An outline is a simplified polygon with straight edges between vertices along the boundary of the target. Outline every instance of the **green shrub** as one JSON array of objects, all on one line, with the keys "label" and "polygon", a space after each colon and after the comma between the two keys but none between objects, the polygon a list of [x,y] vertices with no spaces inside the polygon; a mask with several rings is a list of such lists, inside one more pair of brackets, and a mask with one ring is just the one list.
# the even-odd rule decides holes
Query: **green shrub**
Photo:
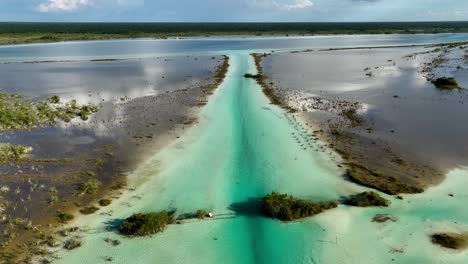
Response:
[{"label": "green shrub", "polygon": [[61,120],[67,122],[71,121],[74,118],[79,117],[83,120],[87,120],[90,114],[97,112],[98,108],[95,106],[90,105],[78,106],[75,100],[59,105],[60,101],[60,97],[54,96],[43,101],[39,101],[25,100],[22,96],[15,94],[10,94],[0,93],[0,130],[15,129],[30,129],[38,126],[53,125],[56,121]]},{"label": "green shrub", "polygon": [[462,235],[457,234],[441,233],[437,233],[432,235],[431,234],[431,239],[432,243],[439,245],[439,246],[451,249],[462,249],[467,247],[468,243],[468,241],[466,237]]},{"label": "green shrub", "polygon": [[15,161],[19,161],[27,157],[30,152],[31,152],[32,148],[25,146],[12,144],[4,143],[0,143],[0,162]]},{"label": "green shrub", "polygon": [[281,194],[274,192],[262,198],[262,207],[265,214],[271,217],[276,218],[282,221],[290,221],[307,217],[315,215],[329,209],[336,208],[338,204],[334,201],[316,202],[302,200],[286,194]]},{"label": "green shrub", "polygon": [[364,192],[359,194],[353,195],[344,202],[348,205],[360,207],[369,207],[374,206],[387,207],[390,205],[390,201],[389,201],[382,197],[377,193],[372,191],[367,191],[369,192]]},{"label": "green shrub", "polygon": [[55,194],[51,194],[49,199],[49,203],[50,205],[54,205],[58,203],[60,201],[59,196]]},{"label": "green shrub", "polygon": [[197,210],[195,214],[196,214],[197,218],[201,219],[205,218],[208,214],[208,212],[204,210]]},{"label": "green shrub", "polygon": [[68,250],[72,250],[81,246],[82,242],[77,238],[72,238],[64,242],[64,248]]},{"label": "green shrub", "polygon": [[49,101],[51,103],[56,104],[60,103],[60,97],[56,95],[55,95],[51,97],[50,96]]},{"label": "green shrub", "polygon": [[164,230],[168,224],[172,224],[175,220],[173,215],[165,210],[160,212],[156,212],[143,214],[144,213],[134,214],[129,217],[120,225],[119,230],[120,233],[126,236],[145,236],[153,234],[164,231]]},{"label": "green shrub", "polygon": [[93,179],[89,179],[80,185],[79,190],[81,195],[92,194],[96,194],[99,189],[100,184],[101,186],[101,182],[97,180]]},{"label": "green shrub", "polygon": [[59,222],[64,223],[66,223],[74,219],[74,218],[73,214],[67,212],[61,211],[60,210],[57,214],[57,219],[58,217]]},{"label": "green shrub", "polygon": [[99,210],[99,208],[92,206],[88,207],[86,207],[80,210],[80,214],[81,213],[85,215],[87,215],[92,214]]},{"label": "green shrub", "polygon": [[449,77],[442,77],[432,81],[433,84],[438,88],[444,90],[449,90],[456,89],[460,88],[458,83],[455,78]]},{"label": "green shrub", "polygon": [[99,205],[102,206],[107,206],[111,204],[111,200],[107,199],[102,199],[99,201]]},{"label": "green shrub", "polygon": [[259,74],[255,74],[248,73],[244,74],[245,79],[246,78],[258,79],[262,76]]},{"label": "green shrub", "polygon": [[44,243],[50,247],[56,247],[58,245],[58,241],[57,240],[54,236],[50,235],[51,236],[47,236],[44,240]]}]

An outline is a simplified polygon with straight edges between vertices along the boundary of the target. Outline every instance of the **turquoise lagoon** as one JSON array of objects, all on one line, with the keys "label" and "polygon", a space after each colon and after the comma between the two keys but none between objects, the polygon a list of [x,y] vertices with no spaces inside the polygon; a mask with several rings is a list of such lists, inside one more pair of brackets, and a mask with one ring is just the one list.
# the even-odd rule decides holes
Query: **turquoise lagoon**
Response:
[{"label": "turquoise lagoon", "polygon": [[[468,222],[468,211],[463,209],[468,199],[463,187],[468,183],[467,173],[462,170],[455,170],[443,184],[421,195],[408,196],[402,201],[390,198],[393,205],[387,209],[364,209],[341,206],[316,217],[288,224],[254,215],[233,212],[232,204],[243,203],[273,191],[284,192],[311,199],[335,199],[365,189],[343,180],[334,160],[339,158],[328,152],[315,152],[320,143],[306,144],[307,129],[292,116],[271,105],[253,80],[242,78],[243,72],[254,72],[253,61],[248,53],[230,53],[231,66],[226,80],[213,96],[201,115],[201,122],[182,138],[149,160],[129,176],[131,184],[137,190],[126,193],[107,210],[112,213],[80,218],[78,224],[86,229],[83,247],[69,252],[60,252],[60,263],[100,263],[110,255],[115,263],[467,263],[468,254],[445,251],[431,244],[428,236],[431,232],[463,229]],[[166,209],[177,209],[178,213],[191,212],[201,208],[213,211],[217,217],[213,220],[197,221],[169,227],[166,232],[146,238],[126,239],[107,229],[119,220],[137,212],[147,212]],[[389,213],[399,217],[398,222],[382,224],[372,223],[371,218],[378,213]],[[122,240],[122,244],[114,248],[103,240],[108,237]],[[449,193],[455,194],[455,198],[449,197]]]},{"label": "turquoise lagoon", "polygon": [[[287,224],[244,211],[234,210],[236,206],[274,191],[289,193],[302,198],[320,200],[337,199],[366,189],[344,180],[338,167],[339,157],[318,142],[310,140],[311,129],[295,116],[270,104],[255,81],[243,78],[243,73],[256,71],[248,50],[230,50],[222,53],[230,56],[230,67],[226,79],[211,97],[208,104],[199,115],[200,121],[180,138],[154,156],[149,158],[129,175],[129,184],[136,189],[127,191],[110,206],[93,215],[80,217],[74,224],[84,229],[82,246],[72,251],[58,250],[56,263],[72,264],[85,263],[104,263],[111,258],[113,263],[366,263],[468,263],[468,253],[445,250],[431,244],[429,236],[434,231],[468,231],[468,195],[465,190],[468,185],[468,170],[461,168],[453,170],[441,185],[434,187],[419,195],[406,195],[402,201],[389,197],[393,204],[388,208],[363,209],[340,206],[315,217]],[[179,214],[202,209],[210,210],[217,216],[212,220],[194,221],[179,225],[172,225],[165,232],[149,237],[128,239],[117,234],[114,229],[118,222],[136,212],[148,212],[174,208]],[[372,223],[374,214],[388,213],[398,217],[398,222]],[[106,238],[119,239],[122,243],[117,247],[104,242]]]}]

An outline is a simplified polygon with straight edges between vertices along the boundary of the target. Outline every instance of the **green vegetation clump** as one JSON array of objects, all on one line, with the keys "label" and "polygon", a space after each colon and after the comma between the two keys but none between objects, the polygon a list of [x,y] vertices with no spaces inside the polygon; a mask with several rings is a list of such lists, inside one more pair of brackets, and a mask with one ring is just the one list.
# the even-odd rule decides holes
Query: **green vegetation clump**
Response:
[{"label": "green vegetation clump", "polygon": [[364,123],[364,119],[359,115],[357,109],[355,108],[350,108],[342,110],[341,115],[348,119],[352,126],[355,127],[362,125]]},{"label": "green vegetation clump", "polygon": [[388,214],[377,214],[372,218],[372,222],[381,223],[390,222],[388,221],[394,222],[398,221],[398,218],[392,215]]},{"label": "green vegetation clump", "polygon": [[88,105],[79,106],[75,100],[65,103],[60,104],[60,99],[57,95],[43,101],[35,101],[24,99],[22,95],[16,94],[12,94],[0,93],[0,130],[17,129],[30,129],[39,126],[47,126],[55,124],[59,119],[65,122],[69,122],[73,119],[78,117],[83,120],[87,120],[90,114],[97,112],[98,108],[96,106]]},{"label": "green vegetation clump", "polygon": [[97,180],[93,179],[89,179],[80,185],[79,190],[80,194],[83,195],[90,194],[94,194],[98,191],[101,184],[101,182]]},{"label": "green vegetation clump", "polygon": [[45,236],[44,242],[47,246],[52,247],[56,247],[58,245],[58,241],[57,240],[54,236],[50,235],[46,237]]},{"label": "green vegetation clump", "polygon": [[347,176],[349,180],[356,183],[367,187],[374,188],[380,191],[390,195],[396,195],[402,193],[421,193],[425,190],[419,187],[407,184],[403,182],[392,176],[385,175],[377,171],[373,170],[361,165],[354,163],[349,163],[350,169],[347,170]]},{"label": "green vegetation clump", "polygon": [[68,250],[72,250],[81,246],[82,242],[77,238],[72,238],[64,242],[64,248]]},{"label": "green vegetation clump", "polygon": [[389,201],[382,197],[377,193],[372,191],[367,191],[369,192],[363,192],[359,194],[353,195],[344,202],[348,205],[360,207],[370,207],[372,206],[387,207],[390,205],[390,201]]},{"label": "green vegetation clump", "polygon": [[4,143],[0,143],[0,163],[4,162],[13,161],[18,161],[22,160],[27,157],[30,152],[33,149],[30,147],[19,145]]},{"label": "green vegetation clump", "polygon": [[111,204],[111,200],[107,199],[102,199],[99,201],[99,205],[105,207],[103,206],[107,206]]},{"label": "green vegetation clump", "polygon": [[74,219],[74,218],[73,214],[67,212],[61,211],[60,210],[57,214],[57,219],[58,217],[59,222],[64,223],[66,223]]},{"label": "green vegetation clump", "polygon": [[120,225],[119,230],[120,233],[126,236],[146,236],[161,232],[165,229],[168,224],[171,224],[175,222],[174,215],[166,211],[160,211],[162,212],[157,212],[142,214],[144,213],[134,214],[129,217]]},{"label": "green vegetation clump", "polygon": [[60,102],[60,97],[56,95],[53,96],[49,98],[51,99],[49,99],[50,103],[57,104],[61,103]]},{"label": "green vegetation clump", "polygon": [[269,216],[278,219],[282,221],[291,221],[315,215],[329,209],[336,208],[338,204],[334,201],[316,202],[302,200],[286,194],[280,194],[272,191],[272,193],[262,198],[262,205],[264,213]]},{"label": "green vegetation clump", "polygon": [[455,78],[449,77],[443,77],[433,80],[432,82],[438,89],[445,90],[449,90],[458,89],[460,88],[458,83]]},{"label": "green vegetation clump", "polygon": [[85,215],[87,215],[92,214],[99,210],[99,208],[92,206],[88,207],[86,207],[80,210],[80,214],[81,213]]},{"label": "green vegetation clump", "polygon": [[208,214],[209,213],[205,210],[197,210],[196,213],[197,218],[201,219],[205,218]]},{"label": "green vegetation clump", "polygon": [[255,74],[248,73],[244,74],[245,79],[246,78],[258,79],[262,76],[259,74]]},{"label": "green vegetation clump", "polygon": [[431,235],[431,242],[445,248],[454,249],[458,250],[459,249],[463,249],[467,247],[468,246],[468,242],[467,237],[459,234],[445,233],[438,233]]},{"label": "green vegetation clump", "polygon": [[209,213],[208,211],[201,209],[198,210],[194,212],[181,214],[182,215],[178,215],[177,220],[194,219],[198,218],[199,219],[203,219],[206,217],[208,217]]}]

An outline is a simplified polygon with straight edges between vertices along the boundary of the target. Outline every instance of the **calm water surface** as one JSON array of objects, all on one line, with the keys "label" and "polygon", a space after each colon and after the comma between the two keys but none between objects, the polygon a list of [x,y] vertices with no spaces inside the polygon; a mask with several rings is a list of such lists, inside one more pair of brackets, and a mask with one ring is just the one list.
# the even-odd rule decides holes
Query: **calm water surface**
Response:
[{"label": "calm water surface", "polygon": [[119,40],[105,41],[73,42],[46,44],[38,44],[14,46],[0,46],[0,61],[26,61],[72,59],[121,58],[150,57],[164,55],[211,53],[224,53],[228,51],[265,51],[282,49],[287,50],[333,48],[372,46],[403,45],[468,41],[468,34],[418,34],[416,35],[373,35],[339,36],[293,37],[274,37],[256,38],[252,37],[234,38],[197,39],[177,40]]},{"label": "calm water surface", "polygon": [[[364,106],[361,113],[373,128],[372,135],[365,131],[361,133],[364,137],[373,138],[379,137],[392,142],[397,149],[408,157],[417,156],[428,164],[433,164],[443,171],[462,165],[468,165],[468,149],[467,144],[468,124],[465,120],[468,115],[468,94],[465,92],[437,90],[421,73],[421,63],[428,59],[421,55],[415,58],[406,56],[413,53],[433,50],[421,48],[394,48],[390,49],[323,51],[300,53],[278,53],[268,57],[264,61],[265,73],[287,94],[295,95],[307,102],[307,98],[313,96],[329,99],[362,102]],[[444,68],[445,72],[440,76],[455,76],[462,87],[467,87],[468,65],[462,60]],[[454,55],[463,59],[465,51],[457,48]],[[311,111],[308,115],[314,118],[320,117],[320,113]],[[371,69],[372,77],[366,76],[366,68]]]},{"label": "calm water surface", "polygon": [[[200,115],[200,123],[171,145],[142,164],[129,178],[131,186],[136,186],[136,191],[126,193],[101,214],[83,217],[76,223],[88,230],[84,235],[82,247],[72,251],[59,251],[60,258],[56,263],[104,263],[107,257],[112,257],[114,263],[367,263],[468,263],[468,253],[445,251],[431,244],[428,235],[433,232],[466,230],[468,223],[468,211],[463,209],[468,201],[464,188],[468,182],[467,172],[461,169],[452,171],[446,182],[422,195],[408,196],[402,201],[391,198],[392,206],[387,209],[367,209],[340,207],[313,218],[289,224],[232,210],[234,204],[245,203],[272,191],[287,192],[300,197],[320,200],[335,199],[365,189],[343,180],[336,166],[337,157],[326,152],[312,152],[321,145],[307,141],[307,131],[295,118],[270,104],[254,81],[241,76],[246,72],[255,72],[254,62],[249,55],[252,49],[315,48],[361,45],[394,45],[451,41],[468,39],[468,35],[422,35],[400,36],[382,36],[326,37],[296,39],[227,40],[129,41],[74,43],[0,48],[3,59],[10,60],[32,58],[58,57],[127,56],[141,56],[160,52],[177,53],[205,52],[214,53],[229,50],[231,65],[227,79],[211,98],[209,103]],[[201,208],[213,211],[220,219],[171,226],[165,233],[145,238],[126,239],[107,229],[135,212],[146,212],[164,209],[176,209],[179,213],[190,212]],[[376,213],[393,213],[400,221],[380,225],[370,221]],[[122,244],[114,248],[103,240],[108,237],[122,240]],[[456,198],[448,197],[451,192]]]}]

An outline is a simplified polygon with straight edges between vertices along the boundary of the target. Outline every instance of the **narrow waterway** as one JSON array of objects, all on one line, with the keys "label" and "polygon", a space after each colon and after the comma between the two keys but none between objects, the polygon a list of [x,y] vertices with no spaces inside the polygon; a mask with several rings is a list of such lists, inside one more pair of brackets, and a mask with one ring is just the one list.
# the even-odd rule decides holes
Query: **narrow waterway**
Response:
[{"label": "narrow waterway", "polygon": [[[321,200],[336,199],[365,189],[343,180],[334,155],[309,136],[310,132],[293,116],[270,104],[255,81],[243,78],[243,73],[256,71],[253,60],[247,52],[230,53],[230,69],[224,82],[212,96],[208,104],[200,114],[200,122],[178,140],[142,165],[129,177],[130,185],[136,187],[135,191],[127,191],[109,207],[94,215],[82,217],[77,224],[86,229],[81,247],[71,251],[60,251],[58,264],[104,263],[111,258],[113,263],[338,263],[431,263],[466,263],[467,253],[446,254],[431,244],[427,236],[428,228],[439,223],[443,225],[450,219],[467,223],[468,213],[459,209],[467,199],[463,196],[444,212],[441,205],[431,203],[431,199],[449,199],[445,192],[462,192],[461,186],[467,182],[465,173],[458,171],[450,178],[457,183],[444,184],[420,196],[407,196],[403,202],[392,199],[391,209],[367,209],[340,207],[304,221],[286,224],[250,213],[248,206],[250,200],[274,191],[289,193],[302,198]],[[165,232],[151,237],[126,239],[119,235],[112,229],[120,220],[138,212],[148,212],[175,208],[179,214],[203,209],[214,212],[215,219],[170,226]],[[400,222],[380,225],[371,222],[372,216],[385,211],[400,216]],[[120,245],[113,246],[105,242],[106,238],[122,240]]]}]

